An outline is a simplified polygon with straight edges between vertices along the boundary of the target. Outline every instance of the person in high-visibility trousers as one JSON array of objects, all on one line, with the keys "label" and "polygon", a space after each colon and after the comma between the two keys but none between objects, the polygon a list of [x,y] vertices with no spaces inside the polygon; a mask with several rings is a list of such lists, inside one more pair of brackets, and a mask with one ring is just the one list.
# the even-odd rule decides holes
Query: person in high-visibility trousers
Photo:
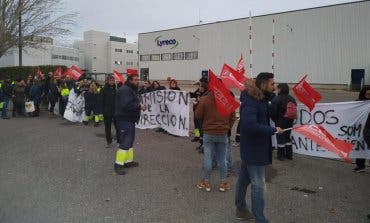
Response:
[{"label": "person in high-visibility trousers", "polygon": [[61,94],[61,99],[59,103],[61,104],[61,105],[60,109],[61,107],[60,113],[63,118],[64,114],[68,101],[68,99],[70,91],[67,86],[65,82],[64,81],[61,85],[60,96]]},{"label": "person in high-visibility trousers", "polygon": [[85,105],[85,116],[83,122],[84,125],[88,125],[88,122],[92,119],[93,115],[92,117],[93,110],[96,104],[96,90],[97,88],[94,82],[90,86],[88,91],[84,93]]},{"label": "person in high-visibility trousers", "polygon": [[135,136],[135,122],[139,122],[140,114],[141,110],[144,110],[144,106],[141,105],[137,94],[138,90],[139,83],[139,79],[138,75],[129,75],[127,79],[123,86],[117,90],[115,105],[115,115],[119,132],[120,138],[119,143],[119,147],[116,153],[116,158],[114,166],[115,173],[119,175],[124,175],[125,173],[124,168],[137,167],[139,164],[133,161],[134,159],[134,151],[133,147]]},{"label": "person in high-visibility trousers", "polygon": [[95,82],[94,84],[96,85],[96,90],[95,95],[96,99],[96,103],[93,109],[94,115],[94,126],[97,127],[98,127],[100,122],[103,121],[103,106],[101,90],[102,89],[100,85],[99,84]]}]

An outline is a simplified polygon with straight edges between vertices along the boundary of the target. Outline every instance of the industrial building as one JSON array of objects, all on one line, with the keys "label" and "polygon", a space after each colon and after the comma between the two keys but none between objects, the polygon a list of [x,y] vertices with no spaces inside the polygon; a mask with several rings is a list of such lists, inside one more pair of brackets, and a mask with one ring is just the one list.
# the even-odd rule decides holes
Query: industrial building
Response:
[{"label": "industrial building", "polygon": [[84,36],[82,41],[74,41],[73,47],[77,49],[84,55],[84,59],[85,69],[90,73],[112,73],[113,69],[114,69],[120,72],[125,73],[127,69],[138,69],[138,49],[136,43],[127,43],[125,38],[113,36],[110,36],[109,33],[98,31],[91,30],[84,32]]},{"label": "industrial building", "polygon": [[[91,30],[84,32],[83,40],[78,40],[74,42],[73,47],[58,46],[53,44],[53,39],[45,37],[39,37],[34,41],[39,41],[40,43],[38,48],[25,47],[22,54],[23,60],[23,66],[54,65],[64,65],[68,67],[75,65],[89,73],[93,74],[96,73],[101,74],[112,73],[113,69],[125,74],[127,69],[138,69],[138,49],[136,43],[127,43],[125,38],[112,36],[105,32]],[[18,48],[13,48],[5,55],[0,58],[0,67],[17,66],[19,65],[18,56]]]},{"label": "industrial building", "polygon": [[[80,54],[79,50],[70,47],[58,46],[53,44],[53,39],[45,37],[38,37],[33,40],[37,41],[41,44],[36,48],[26,47],[23,48],[22,56],[22,60],[23,66],[53,65],[63,65],[68,66],[76,65],[84,68],[83,60],[80,59],[84,56]],[[12,48],[5,55],[0,58],[0,67],[10,67],[19,65],[19,53],[18,48]]]},{"label": "industrial building", "polygon": [[293,11],[262,15],[179,28],[143,33],[139,33],[139,70],[142,79],[161,80],[171,77],[180,80],[194,81],[206,74],[208,69],[212,69],[216,74],[220,72],[221,67],[225,63],[235,67],[242,53],[243,54],[248,76],[254,77],[260,72],[274,72],[277,82],[295,83],[307,73],[309,83],[347,85],[351,83],[351,72],[357,78],[364,76],[365,85],[370,83],[370,1],[355,2]]}]

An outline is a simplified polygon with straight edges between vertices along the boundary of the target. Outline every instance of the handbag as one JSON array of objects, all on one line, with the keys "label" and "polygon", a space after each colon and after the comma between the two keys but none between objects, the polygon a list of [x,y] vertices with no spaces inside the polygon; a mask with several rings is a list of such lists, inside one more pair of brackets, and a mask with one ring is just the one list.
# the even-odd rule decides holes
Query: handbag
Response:
[{"label": "handbag", "polygon": [[25,111],[28,113],[34,112],[35,110],[34,102],[32,101],[29,101],[25,102]]}]

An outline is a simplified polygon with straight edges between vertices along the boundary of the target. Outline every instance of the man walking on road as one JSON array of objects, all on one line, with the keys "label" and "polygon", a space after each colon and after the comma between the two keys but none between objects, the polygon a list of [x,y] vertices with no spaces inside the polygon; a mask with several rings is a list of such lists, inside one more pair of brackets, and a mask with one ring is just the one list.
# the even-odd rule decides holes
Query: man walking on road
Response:
[{"label": "man walking on road", "polygon": [[[239,178],[237,183],[235,203],[236,207],[236,218],[240,220],[251,220],[255,219],[257,223],[267,223],[269,222],[264,215],[264,195],[266,186],[265,183],[265,167],[272,163],[272,148],[271,137],[275,132],[280,133],[284,131],[279,127],[270,127],[269,122],[268,105],[268,97],[274,90],[274,77],[272,73],[260,73],[256,78],[255,83],[251,82],[246,82],[245,87],[247,93],[241,105],[241,132],[240,151],[242,163]],[[246,202],[246,192],[248,184],[251,184],[251,191],[252,213],[248,210]]]},{"label": "man walking on road", "polygon": [[127,80],[123,86],[117,90],[115,105],[115,115],[117,123],[119,134],[119,147],[116,153],[116,160],[114,166],[115,173],[119,175],[124,175],[125,173],[124,169],[131,167],[137,167],[139,164],[133,161],[134,157],[133,145],[135,137],[135,122],[138,122],[140,115],[141,110],[144,109],[140,102],[137,94],[139,83],[139,79],[138,75],[131,75],[127,77]]}]

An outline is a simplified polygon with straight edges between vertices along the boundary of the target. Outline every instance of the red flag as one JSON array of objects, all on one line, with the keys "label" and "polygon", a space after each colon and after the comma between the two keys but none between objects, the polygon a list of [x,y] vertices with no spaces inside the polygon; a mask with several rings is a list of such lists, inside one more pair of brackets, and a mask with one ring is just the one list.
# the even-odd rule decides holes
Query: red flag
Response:
[{"label": "red flag", "polygon": [[54,77],[61,77],[62,75],[62,68],[60,67],[58,67],[54,73]]},{"label": "red flag", "polygon": [[40,80],[42,77],[42,72],[39,66],[37,72],[37,76]]},{"label": "red flag", "polygon": [[134,69],[127,69],[126,73],[128,74],[126,75],[138,75],[138,70]]},{"label": "red flag", "polygon": [[231,95],[229,90],[224,86],[222,82],[218,80],[218,79],[215,75],[210,69],[209,72],[209,89],[214,93],[215,99],[216,108],[219,114],[223,116],[227,116],[229,115],[238,108],[240,104],[236,101],[234,97]]},{"label": "red flag", "polygon": [[73,65],[72,64],[71,68],[68,69],[66,73],[66,75],[70,75],[72,79],[76,80],[76,81],[85,73],[77,67]]},{"label": "red flag", "polygon": [[243,84],[244,84],[244,83],[248,78],[244,76],[244,73],[239,73],[239,72],[228,65],[226,64],[224,64],[222,68],[220,76],[228,76],[233,75],[237,81]]},{"label": "red flag", "polygon": [[239,60],[237,65],[237,69],[236,69],[239,73],[244,74],[245,72],[244,60],[242,54],[241,55],[241,56]]},{"label": "red flag", "polygon": [[296,84],[293,88],[293,91],[298,100],[304,104],[312,111],[316,103],[322,99],[321,95],[316,91],[307,83],[305,79],[307,76],[306,74],[301,80],[300,82]]},{"label": "red flag", "polygon": [[304,125],[297,127],[293,128],[293,130],[297,132],[310,139],[322,147],[335,154],[347,162],[351,162],[350,158],[349,160],[349,155],[352,149],[353,145],[343,140],[335,139],[325,128],[320,125],[319,126],[315,125]]},{"label": "red flag", "polygon": [[121,82],[123,84],[125,82],[122,74],[115,70],[113,70],[113,74],[114,78],[117,82]]},{"label": "red flag", "polygon": [[241,90],[244,90],[244,85],[238,81],[236,79],[231,73],[230,76],[222,76],[220,77],[222,81],[222,82],[225,86],[225,87],[229,89],[233,86]]}]

